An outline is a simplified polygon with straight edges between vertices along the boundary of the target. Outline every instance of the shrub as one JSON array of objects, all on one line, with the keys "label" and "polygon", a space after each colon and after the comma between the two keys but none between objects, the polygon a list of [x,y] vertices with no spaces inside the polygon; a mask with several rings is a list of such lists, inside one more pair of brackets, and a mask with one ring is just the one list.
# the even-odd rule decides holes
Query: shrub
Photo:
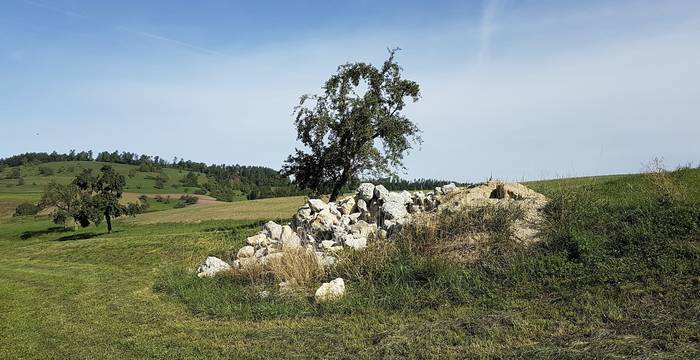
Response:
[{"label": "shrub", "polygon": [[12,216],[21,216],[36,215],[39,211],[39,207],[36,205],[32,203],[26,202],[22,202],[24,203],[21,203],[16,207],[15,212]]},{"label": "shrub", "polygon": [[12,167],[8,175],[5,177],[8,179],[20,179],[21,177],[21,171],[20,167]]},{"label": "shrub", "polygon": [[179,200],[184,202],[188,205],[196,204],[198,202],[199,198],[195,196],[189,195],[182,195]]},{"label": "shrub", "polygon": [[196,195],[206,195],[207,191],[205,189],[201,188],[197,189],[193,192]]},{"label": "shrub", "polygon": [[39,169],[39,174],[43,176],[50,176],[54,174],[55,172],[53,168],[45,166],[40,166]]}]

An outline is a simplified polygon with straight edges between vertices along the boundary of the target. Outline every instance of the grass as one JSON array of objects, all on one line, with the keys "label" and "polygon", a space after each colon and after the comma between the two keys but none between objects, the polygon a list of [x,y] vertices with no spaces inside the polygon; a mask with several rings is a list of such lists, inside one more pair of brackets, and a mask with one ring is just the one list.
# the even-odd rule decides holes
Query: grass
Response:
[{"label": "grass", "polygon": [[[467,267],[420,251],[427,240],[441,241],[443,235],[418,227],[393,244],[376,243],[368,251],[348,254],[356,265],[336,268],[328,277],[345,276],[348,296],[336,304],[317,305],[308,297],[258,296],[260,289],[233,275],[200,280],[190,272],[206,255],[230,256],[246,236],[257,231],[261,221],[285,216],[302,198],[274,199],[239,203],[237,208],[196,207],[164,211],[116,221],[112,235],[99,226],[66,233],[42,217],[14,218],[0,224],[0,358],[398,358],[697,358],[700,353],[700,251],[698,227],[700,223],[700,171],[683,171],[671,175],[681,190],[665,195],[649,177],[629,176],[602,179],[549,181],[529,184],[553,199],[547,209],[544,241],[535,247],[493,252]],[[498,220],[487,227],[500,235],[508,223]],[[453,220],[450,236],[459,236],[459,222]],[[211,220],[228,212],[238,220]],[[197,217],[201,222],[164,223],[160,221],[179,221]]]},{"label": "grass", "polygon": [[196,222],[211,220],[222,220],[226,219],[235,220],[247,220],[252,221],[266,219],[289,219],[304,202],[306,198],[302,196],[293,197],[271,198],[258,200],[233,202],[231,203],[224,202],[205,204],[199,204],[193,206],[161,212],[157,212],[141,215],[133,219],[127,221],[132,224],[140,224]]},{"label": "grass", "polygon": [[[192,193],[199,188],[189,187],[182,187],[180,181],[188,172],[165,167],[163,171],[169,179],[162,190],[155,187],[155,179],[159,174],[155,172],[137,172],[138,166],[133,165],[87,161],[66,161],[40,164],[20,166],[24,184],[17,186],[17,179],[6,179],[12,168],[6,169],[0,173],[0,200],[13,200],[36,201],[40,198],[45,186],[51,181],[65,184],[71,181],[84,169],[92,169],[95,173],[104,165],[112,166],[115,170],[126,178],[127,182],[124,192],[130,192],[147,194]],[[40,167],[50,168],[54,171],[52,175],[41,175]],[[205,174],[199,174],[199,184],[206,182]],[[133,177],[128,176],[131,170],[134,170]]]}]

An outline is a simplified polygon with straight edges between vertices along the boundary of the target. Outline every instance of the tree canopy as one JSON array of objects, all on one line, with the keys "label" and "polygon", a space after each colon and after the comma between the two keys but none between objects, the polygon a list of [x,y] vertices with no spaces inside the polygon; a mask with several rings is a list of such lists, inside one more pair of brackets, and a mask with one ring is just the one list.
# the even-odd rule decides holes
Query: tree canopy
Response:
[{"label": "tree canopy", "polygon": [[402,113],[408,99],[416,103],[420,96],[418,83],[401,77],[402,68],[395,62],[395,55],[398,49],[390,49],[388,58],[380,68],[366,63],[349,63],[339,66],[336,74],[327,80],[320,95],[302,95],[294,113],[298,139],[309,151],[295,149],[295,153],[289,156],[283,167],[284,174],[293,176],[296,184],[317,194],[330,192],[332,202],[336,199],[344,185],[359,175],[385,176],[394,174],[396,170],[403,169],[403,156],[412,148],[412,144],[421,142],[419,128]]},{"label": "tree canopy", "polygon": [[73,180],[70,184],[62,185],[53,182],[48,185],[40,203],[42,207],[50,206],[55,207],[53,218],[56,223],[64,223],[70,217],[82,227],[87,227],[90,223],[99,224],[104,219],[107,224],[108,232],[112,231],[111,219],[124,215],[134,215],[140,211],[140,206],[135,204],[123,205],[119,203],[126,181],[123,175],[116,173],[111,166],[105,165],[100,170],[99,175],[94,175],[91,169],[86,169]]}]

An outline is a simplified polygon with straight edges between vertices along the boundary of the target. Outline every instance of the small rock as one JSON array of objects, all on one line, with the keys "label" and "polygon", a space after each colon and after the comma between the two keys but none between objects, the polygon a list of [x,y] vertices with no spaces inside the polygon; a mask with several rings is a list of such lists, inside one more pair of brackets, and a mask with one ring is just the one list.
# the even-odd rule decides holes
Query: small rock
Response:
[{"label": "small rock", "polygon": [[256,258],[260,258],[266,256],[268,251],[267,248],[263,247],[261,247],[261,248],[256,251],[255,251],[254,255]]},{"label": "small rock", "polygon": [[409,205],[413,203],[413,198],[411,193],[405,190],[401,192],[400,195],[403,201],[404,205]]},{"label": "small rock", "polygon": [[357,208],[360,212],[364,213],[369,211],[368,206],[366,201],[362,199],[359,199],[356,203]]},{"label": "small rock", "polygon": [[457,190],[457,186],[453,183],[452,183],[442,186],[442,192],[445,194],[447,194]]},{"label": "small rock", "polygon": [[347,215],[351,214],[355,207],[356,202],[354,198],[350,197],[349,198],[342,200],[339,205],[339,209],[342,215]]},{"label": "small rock", "polygon": [[366,237],[362,237],[350,235],[346,235],[344,239],[344,245],[352,248],[356,250],[364,249],[367,245],[367,239]]},{"label": "small rock", "polygon": [[263,232],[253,236],[247,238],[246,241],[247,244],[253,246],[264,246],[267,241],[267,234]]},{"label": "small rock", "polygon": [[345,293],[345,286],[343,278],[337,278],[327,283],[324,283],[316,290],[315,295],[315,300],[318,302],[330,301],[339,299],[343,297]]},{"label": "small rock", "polygon": [[326,250],[330,249],[337,244],[335,243],[337,242],[330,240],[325,240],[321,242],[321,244],[322,248]]},{"label": "small rock", "polygon": [[246,258],[253,257],[255,253],[255,250],[253,246],[247,245],[248,246],[243,246],[238,252],[237,254],[237,258]]}]

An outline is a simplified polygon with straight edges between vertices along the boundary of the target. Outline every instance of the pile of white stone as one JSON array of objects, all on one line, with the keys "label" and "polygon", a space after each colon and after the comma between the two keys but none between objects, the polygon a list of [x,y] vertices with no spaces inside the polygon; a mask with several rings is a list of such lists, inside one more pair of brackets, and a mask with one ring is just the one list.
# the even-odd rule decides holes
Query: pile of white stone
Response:
[{"label": "pile of white stone", "polygon": [[[239,249],[235,260],[230,264],[216,257],[208,257],[197,270],[198,277],[212,277],[219,273],[235,269],[244,270],[249,267],[264,266],[274,259],[283,256],[287,250],[302,248],[314,253],[319,265],[324,267],[333,265],[336,261],[334,252],[346,248],[357,250],[365,248],[369,241],[379,238],[390,238],[417,214],[431,212],[438,212],[495,205],[500,206],[516,203],[525,210],[525,218],[516,222],[515,237],[526,244],[536,239],[537,227],[541,220],[541,211],[547,200],[544,196],[520,184],[491,181],[480,185],[461,189],[454,184],[449,184],[427,192],[390,192],[384,186],[367,183],[361,184],[354,196],[347,197],[337,202],[327,203],[319,199],[311,199],[299,209],[289,224],[281,225],[269,220],[259,233],[246,239],[246,245]],[[324,284],[315,293],[318,302],[341,297],[345,290],[343,279],[339,278]]]},{"label": "pile of white stone", "polygon": [[416,214],[437,209],[443,195],[457,190],[456,184],[449,184],[429,192],[390,192],[382,185],[363,183],[359,187],[355,195],[336,202],[327,203],[320,199],[311,199],[299,209],[291,222],[283,226],[272,221],[267,222],[259,233],[246,239],[246,245],[239,249],[235,260],[231,265],[215,257],[209,257],[197,270],[199,277],[210,277],[221,271],[226,271],[267,264],[270,260],[281,256],[286,249],[302,247],[315,253],[321,266],[331,266],[336,260],[332,253],[344,248],[361,249],[367,246],[368,241],[378,238],[389,238],[394,234]]}]

